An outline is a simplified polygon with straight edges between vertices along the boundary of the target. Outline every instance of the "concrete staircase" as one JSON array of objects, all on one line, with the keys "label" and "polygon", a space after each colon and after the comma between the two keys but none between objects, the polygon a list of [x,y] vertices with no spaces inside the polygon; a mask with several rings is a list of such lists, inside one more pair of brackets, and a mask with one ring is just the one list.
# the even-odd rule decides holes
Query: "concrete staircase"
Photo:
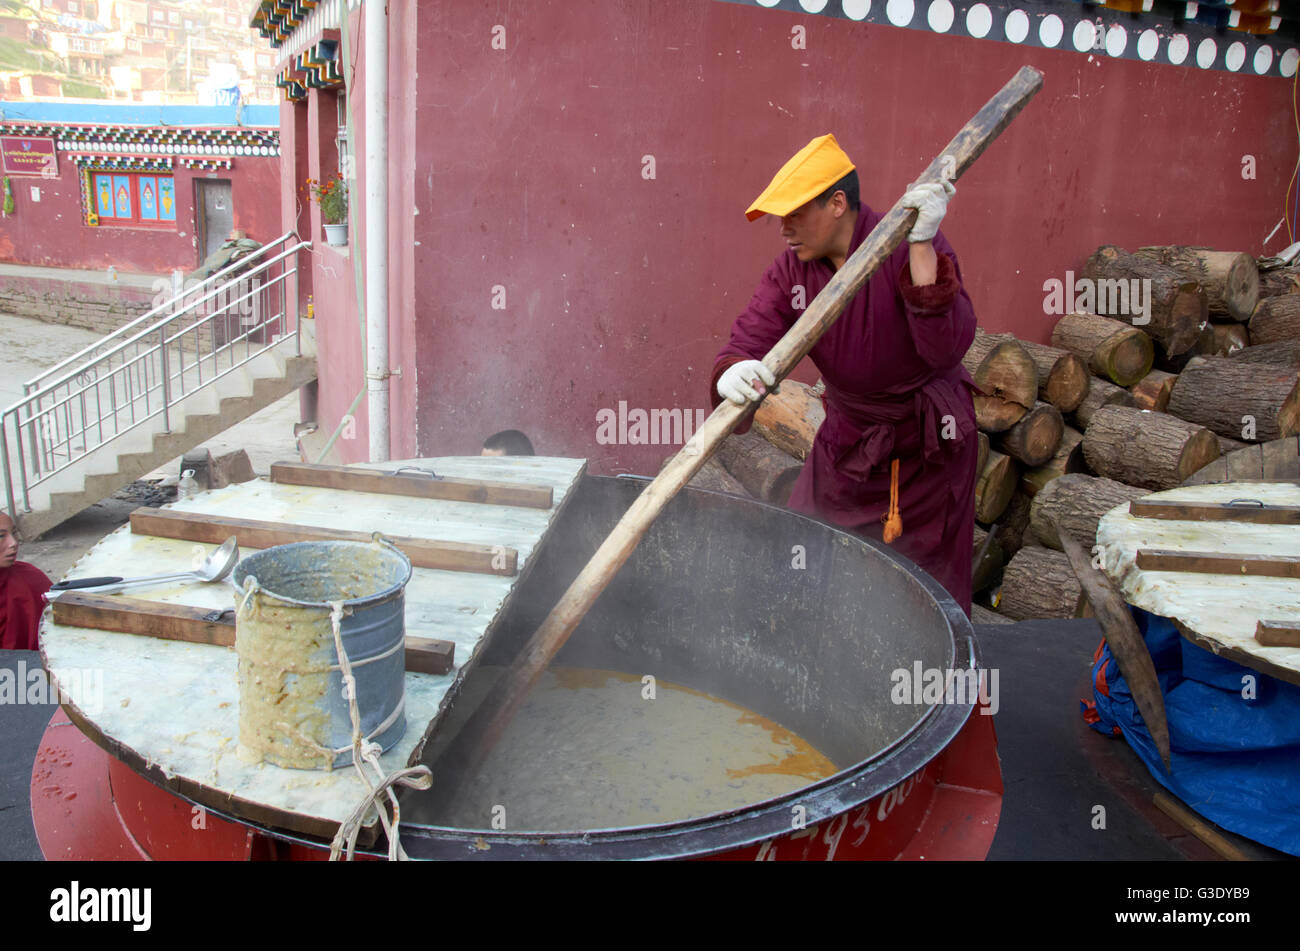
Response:
[{"label": "concrete staircase", "polygon": [[170,431],[165,431],[161,414],[114,440],[88,452],[72,466],[30,489],[31,512],[20,512],[18,520],[22,533],[30,539],[56,526],[91,505],[226,430],[316,378],[316,360],[310,333],[304,333],[303,355],[298,355],[294,339],[283,340],[262,354],[174,404],[170,412]]},{"label": "concrete staircase", "polygon": [[27,537],[36,537],[115,491],[216,436],[316,378],[314,322],[297,316],[299,262],[311,245],[290,234],[237,258],[196,284],[177,289],[174,297],[24,385],[24,397],[0,412],[0,458],[3,462],[2,502]]}]

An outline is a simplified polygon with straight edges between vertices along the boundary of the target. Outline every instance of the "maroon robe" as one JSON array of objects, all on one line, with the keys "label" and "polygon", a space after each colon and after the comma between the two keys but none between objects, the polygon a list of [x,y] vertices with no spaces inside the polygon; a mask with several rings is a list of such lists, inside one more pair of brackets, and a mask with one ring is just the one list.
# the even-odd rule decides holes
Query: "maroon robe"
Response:
[{"label": "maroon robe", "polygon": [[[936,283],[918,288],[912,284],[907,243],[896,249],[809,353],[827,386],[823,399],[827,413],[788,505],[869,538],[882,540],[883,519],[889,510],[891,460],[900,459],[899,504],[903,531],[891,546],[928,572],[970,614],[975,472],[978,450],[971,378],[959,362],[974,339],[976,319],[952,248],[940,232],[932,241],[939,261]],[[792,307],[799,284],[809,305],[834,275],[828,259],[801,263],[793,250],[786,250],[767,268],[749,305],[733,324],[730,340],[716,359],[711,386],[712,403],[718,406],[717,381],[726,368],[744,359],[761,359],[801,315]],[[862,204],[851,242],[850,255],[862,242],[881,216]],[[735,432],[747,432],[753,417],[739,424]]]},{"label": "maroon robe", "polygon": [[50,589],[51,581],[41,570],[30,564],[16,561],[9,569],[0,568],[0,650],[37,650],[39,620],[45,608],[44,594]]}]

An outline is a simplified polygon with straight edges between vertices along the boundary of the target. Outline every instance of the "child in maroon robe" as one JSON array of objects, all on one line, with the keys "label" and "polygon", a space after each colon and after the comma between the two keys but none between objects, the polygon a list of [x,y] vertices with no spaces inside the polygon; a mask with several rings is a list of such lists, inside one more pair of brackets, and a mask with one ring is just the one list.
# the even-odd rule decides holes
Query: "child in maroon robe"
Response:
[{"label": "child in maroon robe", "polygon": [[[827,413],[788,504],[791,509],[813,515],[867,537],[886,541],[941,583],[966,613],[970,614],[975,470],[978,452],[971,379],[959,361],[974,339],[976,320],[952,247],[937,230],[918,250],[906,243],[892,253],[809,353],[827,386],[823,398]],[[826,246],[854,252],[882,217],[857,199],[855,171],[847,206],[837,191],[834,205],[817,205],[827,183],[809,174],[809,165],[830,155],[834,164],[820,174],[839,187],[847,158],[828,135],[791,160],[751,209],[750,218],[766,213],[783,215],[782,235],[790,246],[767,268],[748,307],[734,322],[729,340],[716,359],[710,392],[715,407],[720,401],[718,382],[735,363],[762,358],[793,324],[844,261],[817,255]],[[815,226],[799,225],[798,215],[827,215],[826,208],[836,209],[825,229],[840,229],[838,246]],[[913,282],[912,267],[927,254],[934,274],[919,286]],[[792,192],[782,178],[796,181],[803,192]],[[771,198],[785,188],[786,205]],[[735,431],[746,432],[752,420],[747,418]]]},{"label": "child in maroon robe", "polygon": [[45,606],[43,595],[50,589],[51,581],[41,570],[30,564],[16,561],[19,545],[12,520],[6,513],[0,513],[0,649],[35,650],[38,645],[38,625]]}]

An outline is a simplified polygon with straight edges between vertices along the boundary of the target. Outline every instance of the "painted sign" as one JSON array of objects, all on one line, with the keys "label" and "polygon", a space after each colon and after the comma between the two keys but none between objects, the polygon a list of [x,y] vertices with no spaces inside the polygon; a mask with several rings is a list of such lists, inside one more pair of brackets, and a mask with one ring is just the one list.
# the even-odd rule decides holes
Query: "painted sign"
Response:
[{"label": "painted sign", "polygon": [[13,136],[0,136],[0,158],[2,158],[3,173],[7,175],[54,178],[58,176],[57,158],[54,139],[47,137]]}]

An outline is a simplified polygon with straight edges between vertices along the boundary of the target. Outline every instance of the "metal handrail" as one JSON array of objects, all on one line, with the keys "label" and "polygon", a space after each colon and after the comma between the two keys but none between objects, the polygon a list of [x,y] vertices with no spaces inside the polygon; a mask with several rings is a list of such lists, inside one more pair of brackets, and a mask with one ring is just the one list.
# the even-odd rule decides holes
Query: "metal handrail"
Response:
[{"label": "metal handrail", "polygon": [[78,363],[109,341],[128,332],[161,313],[166,313],[171,307],[209,283],[230,272],[239,269],[268,250],[296,237],[296,232],[288,232],[249,255],[237,259],[190,288],[185,290],[112,332],[75,354],[33,377],[24,383],[25,394],[40,381],[65,368]]},{"label": "metal handrail", "polygon": [[[166,337],[166,321],[136,336],[133,341],[157,334],[161,337],[158,347],[152,350],[158,350],[168,344],[180,340],[187,334],[197,330],[217,317],[226,315],[218,311],[202,318],[171,337]],[[83,396],[89,391],[96,390],[103,380],[97,377],[74,391],[70,389],[64,398],[44,408],[41,412],[47,413],[70,404],[73,398]],[[52,393],[65,384],[68,379],[75,379],[87,374],[83,372],[69,374],[62,380],[28,396],[17,403],[11,405],[10,410],[30,401]],[[295,267],[232,302],[233,303],[246,299],[254,294],[260,293],[286,280],[288,276],[297,273],[299,269]],[[124,366],[110,371],[110,376],[122,371]],[[158,387],[149,387],[145,392],[151,392]],[[219,349],[226,349],[231,345],[228,343]],[[240,275],[241,282],[248,275]],[[283,316],[283,313],[277,313],[276,318]],[[192,393],[196,391],[197,387],[188,391]],[[235,339],[242,339],[246,334]],[[113,352],[122,348],[118,346]],[[22,422],[30,422],[29,418]],[[146,354],[154,351],[145,351]]]},{"label": "metal handrail", "polygon": [[[289,234],[228,266],[77,354],[94,356],[77,364],[73,357],[29,382],[48,381],[0,412],[0,462],[9,514],[17,521],[19,511],[32,512],[30,490],[161,414],[165,432],[171,432],[171,410],[181,401],[221,379],[282,342],[292,338],[300,355],[303,341],[296,320],[290,329],[290,313],[297,311],[299,279],[297,253],[312,246],[303,240],[274,254],[276,248],[294,235]],[[142,324],[180,301],[184,305],[141,329]],[[223,275],[229,279],[199,294],[214,279]],[[242,343],[242,358],[235,350]]]},{"label": "metal handrail", "polygon": [[67,373],[58,381],[26,395],[25,399],[33,399],[41,397],[56,388],[69,378],[89,372],[94,365],[123,351],[131,344],[140,342],[154,334],[160,329],[184,317],[204,303],[215,298],[232,285],[257,274],[274,264],[305,247],[310,247],[310,242],[302,242],[292,248],[268,260],[256,268],[243,273],[166,318],[116,345],[112,349],[104,351],[95,359]]}]

